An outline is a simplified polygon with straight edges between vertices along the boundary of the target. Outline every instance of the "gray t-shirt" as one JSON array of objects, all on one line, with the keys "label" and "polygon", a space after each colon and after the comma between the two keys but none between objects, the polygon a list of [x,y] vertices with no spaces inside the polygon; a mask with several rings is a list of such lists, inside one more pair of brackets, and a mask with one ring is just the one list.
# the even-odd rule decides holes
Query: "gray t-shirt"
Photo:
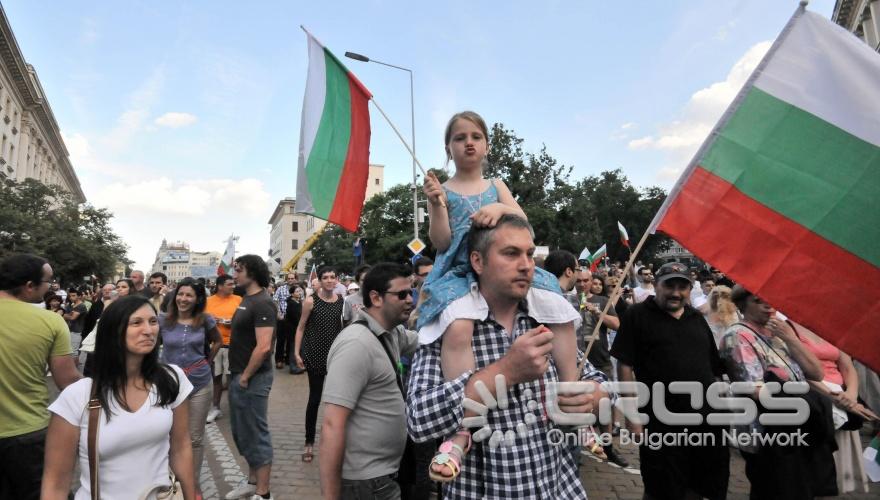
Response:
[{"label": "gray t-shirt", "polygon": [[358,292],[351,295],[346,296],[344,300],[342,318],[345,323],[352,321],[357,314],[356,313],[362,310],[364,305],[363,302],[363,298],[359,290]]},{"label": "gray t-shirt", "polygon": [[352,480],[371,479],[397,472],[405,448],[407,432],[404,400],[397,383],[395,371],[380,341],[384,342],[398,362],[400,355],[411,355],[418,346],[418,335],[399,326],[387,332],[368,314],[361,313],[354,318],[367,320],[369,329],[358,323],[350,325],[341,331],[332,345],[328,357],[328,372],[325,380],[322,401],[351,409],[345,431],[345,446],[341,478]]}]

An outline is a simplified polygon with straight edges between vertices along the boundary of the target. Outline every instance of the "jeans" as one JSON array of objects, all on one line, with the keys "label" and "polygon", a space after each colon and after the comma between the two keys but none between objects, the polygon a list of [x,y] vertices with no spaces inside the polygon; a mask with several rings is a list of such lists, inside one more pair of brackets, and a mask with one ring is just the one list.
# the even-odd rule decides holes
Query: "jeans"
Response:
[{"label": "jeans", "polygon": [[342,479],[341,484],[340,498],[343,500],[399,500],[401,496],[399,487],[396,481],[389,474],[378,478],[363,480],[352,480]]},{"label": "jeans", "polygon": [[0,498],[5,499],[36,500],[40,498],[40,493],[47,428],[33,432],[13,437],[0,438]]},{"label": "jeans", "polygon": [[204,453],[204,445],[203,441],[205,430],[207,414],[211,407],[213,395],[213,383],[209,382],[208,384],[189,396],[189,430],[192,442],[194,473],[196,488],[199,489],[201,471]]},{"label": "jeans", "polygon": [[305,418],[305,445],[313,445],[315,441],[316,428],[318,412],[322,395],[324,382],[326,373],[318,374],[312,371],[307,371],[309,386],[309,395]]},{"label": "jeans", "polygon": [[241,387],[239,383],[241,373],[234,373],[229,384],[230,423],[234,441],[239,452],[245,459],[250,467],[254,469],[272,463],[273,451],[267,418],[269,393],[273,382],[273,369],[255,373],[251,378],[246,389]]}]

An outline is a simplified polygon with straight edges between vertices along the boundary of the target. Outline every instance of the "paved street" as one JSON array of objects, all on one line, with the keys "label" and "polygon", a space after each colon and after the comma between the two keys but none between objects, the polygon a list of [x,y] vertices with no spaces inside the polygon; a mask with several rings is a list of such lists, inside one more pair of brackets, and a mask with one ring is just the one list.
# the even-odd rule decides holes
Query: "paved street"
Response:
[{"label": "paved street", "polygon": [[[275,453],[275,463],[272,474],[272,493],[278,500],[320,498],[317,458],[309,465],[301,461],[302,446],[304,441],[304,414],[308,391],[306,375],[290,375],[285,371],[276,370],[270,402],[269,419]],[[635,468],[627,471],[585,457],[582,462],[581,475],[591,500],[639,499],[642,495],[641,477],[636,473],[638,469],[638,453],[635,447],[622,448],[624,455]],[[209,450],[206,455],[211,478],[204,478],[205,498],[222,498],[243,476],[241,471],[246,471],[246,464],[237,457],[229,428],[228,414],[218,419],[216,425],[208,425]],[[733,500],[748,499],[749,485],[744,473],[744,462],[734,450],[731,461],[731,478],[728,498]],[[880,497],[880,484],[872,484],[871,493],[866,494],[842,496],[836,498],[866,499]],[[226,414],[225,394],[223,408]]]}]

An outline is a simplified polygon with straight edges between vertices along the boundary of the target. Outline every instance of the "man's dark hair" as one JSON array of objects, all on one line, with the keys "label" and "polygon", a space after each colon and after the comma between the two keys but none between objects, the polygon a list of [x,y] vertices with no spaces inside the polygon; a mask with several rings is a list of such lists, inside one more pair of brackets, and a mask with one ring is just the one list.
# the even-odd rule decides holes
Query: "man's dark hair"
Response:
[{"label": "man's dark hair", "polygon": [[338,273],[336,271],[334,267],[327,265],[323,266],[321,266],[317,271],[317,276],[319,280],[320,282],[325,274],[328,273],[332,273],[338,277]]},{"label": "man's dark hair", "polygon": [[[126,367],[126,336],[130,316],[145,306],[155,309],[148,299],[140,295],[134,294],[115,301],[103,310],[97,328],[92,377],[97,389],[96,395],[109,422],[112,414],[109,403],[110,398],[114,398],[118,406],[128,411],[137,411],[126,404],[124,395],[128,379]],[[159,349],[157,344],[154,349],[143,358],[140,373],[146,382],[156,388],[158,395],[157,406],[166,406],[172,403],[178,396],[180,382],[172,369],[159,361]]]},{"label": "man's dark hair", "polygon": [[413,270],[414,274],[419,275],[421,267],[430,266],[434,265],[434,261],[428,257],[424,256],[419,256],[415,261],[413,265]]},{"label": "man's dark hair", "polygon": [[355,269],[353,274],[355,282],[359,284],[362,282],[364,276],[372,267],[368,264],[362,264]]},{"label": "man's dark hair", "polygon": [[578,270],[578,265],[576,257],[571,252],[564,250],[554,250],[548,254],[544,262],[544,269],[546,270],[558,278],[562,277],[567,269],[571,269],[573,272]]},{"label": "man's dark hair", "polygon": [[504,214],[498,221],[494,227],[472,227],[468,234],[468,248],[470,252],[477,251],[484,259],[487,255],[487,252],[493,241],[495,232],[502,227],[507,226],[528,230],[533,239],[534,237],[534,232],[532,227],[527,220],[517,215],[509,214]]},{"label": "man's dark hair", "polygon": [[397,278],[409,278],[410,274],[406,266],[399,264],[398,263],[378,263],[370,269],[364,277],[361,286],[361,293],[363,298],[364,306],[367,308],[373,307],[370,297],[370,292],[375,291],[380,294],[385,293],[389,288],[390,281]]},{"label": "man's dark hair", "polygon": [[150,280],[157,278],[161,278],[163,285],[168,283],[167,282],[167,277],[164,273],[160,272],[155,272],[150,275]]},{"label": "man's dark hair", "polygon": [[0,263],[0,289],[9,293],[14,296],[18,296],[23,290],[27,283],[31,282],[38,286],[43,281],[43,266],[49,262],[44,258],[29,254],[17,254],[8,257]]},{"label": "man's dark hair", "polygon": [[223,276],[218,276],[216,280],[216,286],[218,287],[222,285],[227,281],[231,280],[232,278],[231,276],[227,275],[221,275]]},{"label": "man's dark hair", "polygon": [[236,258],[234,262],[239,264],[246,272],[249,277],[255,281],[260,287],[264,288],[268,287],[271,279],[271,275],[267,265],[263,259],[257,255],[253,254],[247,254]]}]

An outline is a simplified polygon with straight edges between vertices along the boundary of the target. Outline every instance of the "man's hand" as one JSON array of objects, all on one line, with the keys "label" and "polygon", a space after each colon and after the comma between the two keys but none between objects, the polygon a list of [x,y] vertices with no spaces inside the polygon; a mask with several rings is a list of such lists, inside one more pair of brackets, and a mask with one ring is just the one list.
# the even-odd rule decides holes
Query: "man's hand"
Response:
[{"label": "man's hand", "polygon": [[543,376],[549,366],[549,360],[548,356],[552,349],[553,332],[545,326],[541,325],[524,333],[515,340],[506,355],[502,358],[505,363],[505,374],[512,384],[516,384],[531,381]]},{"label": "man's hand", "polygon": [[602,398],[607,398],[608,394],[600,388],[599,383],[592,382],[596,386],[594,391],[590,393],[584,393],[573,395],[559,395],[557,400],[560,410],[566,413],[575,413],[579,414],[594,413],[598,412],[599,402]]},{"label": "man's hand", "polygon": [[240,387],[243,389],[247,389],[249,385],[249,380],[243,377],[240,377],[238,382]]}]

